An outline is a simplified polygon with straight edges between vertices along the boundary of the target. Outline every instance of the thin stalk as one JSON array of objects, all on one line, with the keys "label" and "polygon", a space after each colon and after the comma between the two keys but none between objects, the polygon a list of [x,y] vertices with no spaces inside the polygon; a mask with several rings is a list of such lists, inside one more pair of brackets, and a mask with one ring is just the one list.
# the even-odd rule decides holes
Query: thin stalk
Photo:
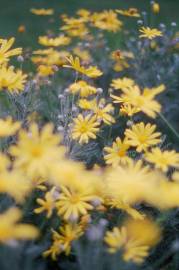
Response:
[{"label": "thin stalk", "polygon": [[164,116],[162,113],[159,113],[160,118],[161,118],[172,132],[177,138],[178,140],[179,138],[179,134],[175,129],[168,121]]}]

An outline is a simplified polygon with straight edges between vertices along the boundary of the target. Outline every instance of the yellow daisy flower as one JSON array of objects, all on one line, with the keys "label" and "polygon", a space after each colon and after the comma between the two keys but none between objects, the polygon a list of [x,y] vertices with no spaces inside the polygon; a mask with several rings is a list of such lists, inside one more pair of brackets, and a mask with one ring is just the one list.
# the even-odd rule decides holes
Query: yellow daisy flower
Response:
[{"label": "yellow daisy flower", "polygon": [[79,81],[74,83],[69,86],[69,88],[70,92],[74,94],[79,93],[80,96],[83,97],[87,97],[91,95],[96,94],[97,91],[95,87],[90,85],[86,82],[82,80]]},{"label": "yellow daisy flower", "polygon": [[162,36],[163,35],[162,32],[155,28],[145,27],[143,27],[139,30],[142,34],[138,37],[143,38],[147,38],[151,40],[156,37]]},{"label": "yellow daisy flower", "polygon": [[145,125],[143,122],[141,122],[134,125],[133,125],[131,129],[126,129],[125,134],[127,141],[128,144],[134,147],[136,147],[137,152],[140,152],[145,151],[150,147],[159,143],[162,140],[160,139],[161,133],[159,132],[154,132],[156,128],[156,125],[153,125],[149,123]]},{"label": "yellow daisy flower", "polygon": [[71,54],[71,56],[66,58],[69,63],[69,65],[63,65],[64,67],[74,69],[74,70],[87,76],[87,77],[94,78],[101,76],[103,73],[95,66],[90,66],[87,68],[86,68],[82,66],[81,65],[79,57],[75,57],[75,59]]},{"label": "yellow daisy flower", "polygon": [[149,249],[155,245],[160,239],[160,230],[158,226],[153,222],[148,219],[141,220],[128,220],[124,226],[120,228],[114,227],[112,231],[107,231],[104,239],[105,243],[109,246],[109,252],[114,253],[121,249],[122,251],[124,261],[132,261],[135,263],[139,264],[143,262],[145,258],[149,255]]},{"label": "yellow daisy flower", "polygon": [[22,91],[24,90],[24,86],[26,82],[27,75],[22,73],[22,71],[20,70],[15,71],[13,66],[7,67],[6,66],[2,66],[1,68],[0,66],[0,89],[2,90],[4,89],[9,91],[10,92],[15,92]]},{"label": "yellow daisy flower", "polygon": [[15,42],[15,38],[11,38],[8,40],[4,39],[0,39],[0,65],[8,62],[10,57],[13,56],[22,54],[22,48],[10,49],[14,43]]},{"label": "yellow daisy flower", "polygon": [[109,31],[114,32],[116,32],[121,29],[122,25],[122,23],[117,17],[117,15],[115,11],[111,10],[106,10],[104,11],[99,13],[95,12],[91,17],[91,21],[93,26],[100,29]]},{"label": "yellow daisy flower", "polygon": [[145,151],[150,147],[159,143],[162,140],[160,139],[161,133],[159,132],[154,132],[156,128],[156,125],[152,125],[149,123],[145,125],[143,122],[141,122],[132,126],[131,129],[126,129],[125,133],[126,139],[128,144],[134,147],[136,147],[137,152],[140,152]]},{"label": "yellow daisy flower", "polygon": [[125,77],[123,78],[119,78],[112,80],[111,87],[112,87],[116,90],[122,90],[126,91],[125,90],[130,88],[131,89],[135,84],[134,80],[133,80],[129,78]]},{"label": "yellow daisy flower", "polygon": [[106,164],[111,165],[114,167],[118,166],[120,164],[126,164],[131,160],[127,155],[127,151],[130,147],[130,145],[125,141],[127,140],[122,141],[118,136],[114,142],[113,141],[112,147],[106,147],[105,146],[104,151],[108,153],[104,155],[104,157]]},{"label": "yellow daisy flower", "polygon": [[63,217],[66,220],[74,219],[74,220],[78,219],[80,215],[85,215],[89,212],[88,211],[93,209],[91,202],[94,198],[94,195],[91,194],[91,189],[89,190],[82,190],[77,188],[73,188],[62,186],[61,187],[62,191],[56,204],[57,210],[59,215]]},{"label": "yellow daisy flower", "polygon": [[64,153],[64,147],[60,146],[59,147],[60,139],[59,135],[53,134],[53,127],[50,123],[43,127],[40,132],[37,124],[33,123],[30,126],[28,131],[20,130],[17,145],[12,145],[9,151],[11,155],[15,157],[14,166],[17,168],[21,169],[31,178],[36,178],[41,177],[43,178],[48,177],[51,171],[51,164],[52,164],[60,160]]},{"label": "yellow daisy flower", "polygon": [[72,131],[72,138],[75,140],[79,140],[80,145],[81,144],[90,142],[89,141],[89,139],[96,139],[96,134],[99,130],[99,121],[98,123],[95,116],[88,115],[85,117],[81,114],[79,114],[77,118],[74,119],[74,125]]},{"label": "yellow daisy flower", "polygon": [[14,135],[20,128],[21,127],[21,123],[17,121],[15,123],[12,118],[13,117],[8,117],[5,119],[0,119],[0,137],[5,137]]},{"label": "yellow daisy flower", "polygon": [[53,242],[51,247],[46,251],[43,253],[44,257],[51,256],[51,257],[53,260],[57,260],[57,256],[61,254],[63,252],[67,255],[69,255],[71,251],[71,246],[73,241],[79,238],[83,233],[82,228],[77,224],[65,224],[59,228],[59,232],[53,230],[52,235]]},{"label": "yellow daisy flower", "polygon": [[0,240],[1,242],[5,242],[15,239],[13,240],[18,240],[33,239],[37,238],[39,234],[38,229],[32,225],[26,224],[18,223],[22,216],[22,215],[21,211],[17,208],[10,208],[5,212],[1,214],[0,215],[0,221],[1,219],[0,226]]},{"label": "yellow daisy flower", "polygon": [[130,8],[127,10],[118,10],[117,8],[116,12],[121,15],[129,17],[140,17],[140,15],[137,9],[135,8]]},{"label": "yellow daisy flower", "polygon": [[37,9],[33,8],[29,11],[32,11],[30,12],[36,15],[46,15],[44,16],[49,15],[53,15],[54,14],[54,10],[52,9],[47,9],[41,8],[43,9]]},{"label": "yellow daisy flower", "polygon": [[45,211],[47,212],[47,218],[50,218],[53,212],[53,210],[55,206],[55,187],[53,188],[48,192],[46,192],[44,200],[40,198],[37,198],[37,203],[41,206],[33,210],[37,214],[39,214]]},{"label": "yellow daisy flower", "polygon": [[168,168],[171,167],[179,167],[179,153],[175,153],[177,152],[173,150],[170,151],[166,150],[165,151],[161,151],[161,149],[157,147],[152,149],[151,152],[147,152],[145,155],[145,159],[149,162],[154,164],[157,169],[161,169],[163,172],[167,172]]},{"label": "yellow daisy flower", "polygon": [[59,36],[55,38],[50,38],[47,36],[40,36],[38,40],[39,44],[43,45],[44,46],[55,47],[67,45],[71,42],[71,39],[69,37],[62,35],[60,36]]}]

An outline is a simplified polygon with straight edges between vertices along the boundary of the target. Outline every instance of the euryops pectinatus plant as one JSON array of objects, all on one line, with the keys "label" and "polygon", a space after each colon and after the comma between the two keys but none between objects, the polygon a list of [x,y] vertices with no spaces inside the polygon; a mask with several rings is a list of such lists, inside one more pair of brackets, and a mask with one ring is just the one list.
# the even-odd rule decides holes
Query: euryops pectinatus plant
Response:
[{"label": "euryops pectinatus plant", "polygon": [[[104,10],[97,12],[83,9],[79,10],[72,16],[61,13],[59,23],[59,32],[55,33],[52,29],[38,39],[38,49],[30,52],[16,47],[14,38],[0,39],[0,148],[0,208],[0,270],[31,270],[132,270],[136,269],[155,270],[179,270],[179,154],[177,150],[179,146],[178,108],[179,104],[179,35],[173,22],[169,28],[164,25],[150,25],[149,16],[156,16],[161,8],[157,2],[151,2],[151,14],[142,13],[134,7],[124,10]],[[51,9],[39,9],[31,8],[32,16],[53,16],[55,11]],[[26,62],[31,63],[31,70],[26,72],[21,69]],[[125,25],[132,19],[132,30]],[[26,31],[21,25],[20,32]],[[117,45],[115,50],[113,44],[112,39]]]}]

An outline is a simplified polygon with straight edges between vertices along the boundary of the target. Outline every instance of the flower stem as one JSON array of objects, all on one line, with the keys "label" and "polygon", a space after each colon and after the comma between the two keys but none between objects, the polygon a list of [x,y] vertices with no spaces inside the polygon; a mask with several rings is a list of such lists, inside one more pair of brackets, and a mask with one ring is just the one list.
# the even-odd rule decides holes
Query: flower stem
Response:
[{"label": "flower stem", "polygon": [[179,140],[179,134],[175,129],[168,121],[164,116],[162,113],[159,113],[160,118],[161,118],[172,132]]}]

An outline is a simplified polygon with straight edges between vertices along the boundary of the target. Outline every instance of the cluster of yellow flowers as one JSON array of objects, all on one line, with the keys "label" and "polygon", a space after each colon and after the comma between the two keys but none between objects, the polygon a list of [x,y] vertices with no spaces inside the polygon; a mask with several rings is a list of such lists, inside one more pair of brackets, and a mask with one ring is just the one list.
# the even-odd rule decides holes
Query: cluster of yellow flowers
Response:
[{"label": "cluster of yellow flowers", "polygon": [[8,63],[11,57],[14,56],[19,55],[19,57],[22,53],[22,49],[21,48],[11,49],[11,48],[14,43],[15,40],[16,39],[12,38],[8,40],[4,39],[0,39],[0,89],[3,90],[7,90],[10,92],[15,92],[24,90],[24,85],[26,81],[27,75],[23,74],[21,70],[15,70],[13,66],[8,66]]},{"label": "cluster of yellow flowers", "polygon": [[[59,95],[59,99],[66,96],[73,106],[73,110],[62,128],[60,134],[58,127],[50,123],[42,125],[30,120],[28,125],[26,120],[22,123],[9,116],[0,120],[0,139],[13,138],[6,149],[0,152],[0,192],[11,197],[14,205],[0,215],[0,241],[7,244],[11,240],[33,239],[39,236],[39,229],[32,225],[18,223],[22,215],[20,208],[31,195],[34,190],[38,191],[33,212],[48,219],[55,217],[59,224],[59,228],[52,228],[52,244],[43,253],[44,257],[51,256],[52,260],[57,260],[61,253],[67,255],[71,253],[73,242],[86,235],[93,240],[95,236],[90,234],[93,225],[97,222],[94,217],[102,216],[109,223],[109,227],[101,234],[102,241],[109,253],[121,252],[124,261],[131,261],[137,264],[142,263],[149,254],[151,249],[162,239],[162,226],[140,206],[146,204],[162,212],[179,206],[179,153],[174,150],[161,150],[162,133],[154,122],[157,116],[161,113],[162,107],[156,96],[167,90],[163,83],[154,87],[142,87],[132,77],[122,76],[120,72],[128,67],[128,60],[135,57],[131,52],[118,50],[109,54],[109,59],[113,61],[115,71],[119,72],[109,82],[109,89],[105,91],[97,86],[101,79],[105,74],[105,69],[96,65],[89,48],[75,43],[76,38],[88,44],[95,42],[95,36],[90,29],[96,29],[100,38],[100,31],[118,32],[124,26],[118,16],[124,16],[136,18],[140,18],[140,12],[134,8],[126,10],[107,10],[100,12],[93,12],[83,9],[79,10],[75,17],[70,17],[65,14],[61,16],[63,24],[60,28],[61,34],[57,36],[51,35],[40,36],[38,43],[46,48],[33,51],[31,60],[37,67],[36,79],[45,78],[49,79],[60,69],[70,75],[72,79],[66,81],[66,90]],[[27,75],[9,65],[10,57],[22,55],[22,48],[11,49],[14,42],[14,37],[8,40],[0,39],[0,90],[8,90],[11,94],[24,90]],[[104,139],[103,131],[106,127],[109,131],[109,137],[103,141],[101,163],[97,164],[93,163],[91,167],[87,169],[83,163],[70,159],[70,147],[76,146],[81,147],[96,141]],[[139,38],[146,38],[149,43],[156,37],[160,38],[163,34],[160,30],[143,26],[139,31]],[[34,15],[53,15],[54,11],[50,9],[30,9]],[[126,118],[116,136],[111,136],[112,130],[122,117]],[[154,13],[159,13],[159,5],[155,2],[152,7]],[[121,212],[124,217],[118,222]],[[65,145],[67,136],[70,143]],[[65,119],[65,114],[60,116]]]}]

